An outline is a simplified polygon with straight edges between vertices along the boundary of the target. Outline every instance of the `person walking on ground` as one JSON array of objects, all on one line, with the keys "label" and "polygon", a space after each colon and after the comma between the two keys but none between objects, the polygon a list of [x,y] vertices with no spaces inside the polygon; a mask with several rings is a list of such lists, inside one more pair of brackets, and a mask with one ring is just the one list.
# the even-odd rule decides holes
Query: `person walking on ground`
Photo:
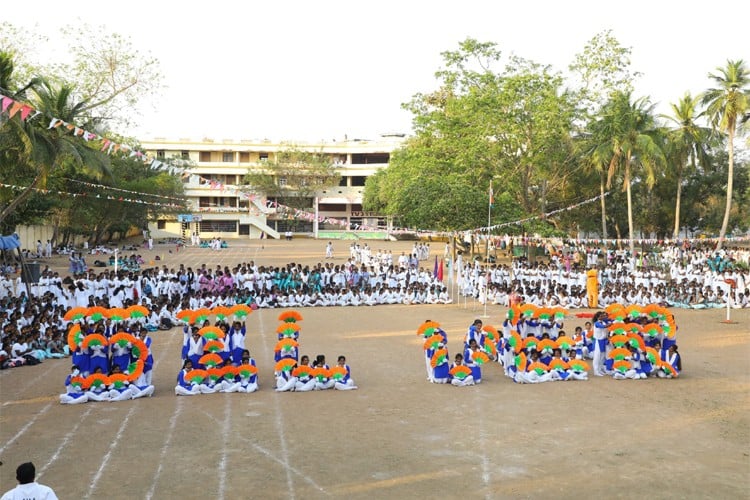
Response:
[{"label": "person walking on ground", "polygon": [[58,497],[50,487],[40,484],[35,481],[35,466],[31,461],[18,466],[16,470],[16,478],[19,483],[16,487],[10,490],[3,495],[0,500],[57,500]]},{"label": "person walking on ground", "polygon": [[326,259],[330,258],[333,259],[333,247],[332,242],[329,241],[326,247]]}]

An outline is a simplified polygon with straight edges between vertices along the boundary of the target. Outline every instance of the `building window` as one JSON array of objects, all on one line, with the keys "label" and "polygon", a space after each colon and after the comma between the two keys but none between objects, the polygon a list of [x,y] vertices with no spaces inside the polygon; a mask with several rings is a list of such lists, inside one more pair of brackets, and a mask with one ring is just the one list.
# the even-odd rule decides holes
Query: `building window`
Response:
[{"label": "building window", "polygon": [[166,228],[166,220],[160,219],[161,220],[157,220],[157,229],[160,230],[165,230]]},{"label": "building window", "polygon": [[340,180],[339,181],[339,186],[342,187],[346,187],[347,185],[347,181],[348,177],[346,176],[341,176]]},{"label": "building window", "polygon": [[366,176],[352,176],[351,179],[351,186],[361,187],[365,186],[366,178]]},{"label": "building window", "polygon": [[210,162],[211,160],[211,153],[208,151],[201,151],[199,155],[199,161],[202,162]]},{"label": "building window", "polygon": [[200,224],[200,232],[214,232],[237,233],[237,221],[225,220],[202,220]]},{"label": "building window", "polygon": [[181,153],[181,158],[184,160],[189,160],[190,158],[189,151],[184,151],[184,149]]},{"label": "building window", "polygon": [[259,158],[260,162],[267,162],[269,158],[269,153],[260,152],[259,154]]},{"label": "building window", "polygon": [[164,159],[165,157],[165,150],[157,150],[156,155],[158,159]]},{"label": "building window", "polygon": [[232,152],[223,152],[222,159],[223,162],[233,162],[234,160],[234,153]]},{"label": "building window", "polygon": [[248,152],[240,152],[240,162],[243,163],[249,163],[250,161],[250,153]]}]

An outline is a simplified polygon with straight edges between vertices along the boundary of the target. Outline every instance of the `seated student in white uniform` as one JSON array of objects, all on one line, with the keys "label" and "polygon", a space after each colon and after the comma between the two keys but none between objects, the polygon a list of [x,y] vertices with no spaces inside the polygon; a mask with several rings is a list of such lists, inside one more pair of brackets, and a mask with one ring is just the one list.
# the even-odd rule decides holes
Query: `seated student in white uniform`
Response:
[{"label": "seated student in white uniform", "polygon": [[[297,380],[295,384],[295,391],[300,392],[306,392],[314,390],[316,383],[316,379],[308,373],[297,376]],[[313,368],[310,364],[309,356],[303,355],[300,360],[299,365],[301,367],[305,367],[311,369]]]},{"label": "seated student in white uniform", "polygon": [[345,356],[339,355],[337,361],[337,366],[345,369],[346,373],[343,378],[339,380],[335,380],[334,385],[334,389],[339,390],[354,390],[359,389],[354,383],[351,377],[351,371],[349,366],[346,362]]},{"label": "seated student in white uniform", "polygon": [[[452,385],[461,387],[466,386],[470,386],[475,385],[473,377],[470,373],[463,378],[450,375],[450,382]],[[454,362],[450,366],[449,373],[453,372],[453,369],[457,367],[464,366],[464,361],[463,354],[457,353],[454,358]]]},{"label": "seated student in white uniform", "polygon": [[[127,400],[132,399],[133,389],[129,381],[125,381],[123,382],[111,382],[108,387],[110,391],[109,396],[110,402],[124,401]],[[111,375],[118,375],[122,374],[122,371],[119,366],[120,365],[113,365]]]},{"label": "seated student in white uniform", "polygon": [[178,395],[189,396],[201,394],[200,385],[196,382],[192,382],[187,380],[186,376],[192,371],[193,367],[192,361],[188,358],[184,360],[183,367],[177,378],[177,384],[175,387],[175,394]]},{"label": "seated student in white uniform", "polygon": [[295,391],[297,379],[293,374],[293,369],[297,367],[296,362],[291,369],[287,370],[274,371],[274,375],[276,379],[276,387],[275,391],[280,392]]},{"label": "seated student in white uniform", "polygon": [[[333,388],[335,382],[328,377],[324,377],[316,380],[315,390],[325,390]],[[325,355],[320,354],[316,356],[316,359],[312,366],[315,368],[320,367],[328,370],[330,366],[326,364]]]},{"label": "seated student in white uniform", "polygon": [[85,392],[83,391],[80,383],[76,383],[76,379],[81,378],[81,371],[77,365],[72,365],[71,372],[65,379],[66,393],[60,395],[59,399],[61,404],[78,404],[87,402],[88,398]]},{"label": "seated student in white uniform", "polygon": [[[101,384],[93,385],[87,389],[86,394],[89,401],[95,401],[100,402],[109,400],[109,392],[104,383]],[[94,374],[103,374],[102,368],[98,367],[94,369]]]}]

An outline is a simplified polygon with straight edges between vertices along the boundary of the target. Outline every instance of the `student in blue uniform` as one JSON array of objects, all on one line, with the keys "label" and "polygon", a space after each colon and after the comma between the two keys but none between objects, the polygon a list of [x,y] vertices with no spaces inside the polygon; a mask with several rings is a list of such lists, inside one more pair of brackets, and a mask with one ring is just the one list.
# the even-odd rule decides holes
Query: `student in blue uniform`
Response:
[{"label": "student in blue uniform", "polygon": [[[461,387],[475,385],[474,380],[472,375],[468,375],[462,379],[450,375],[450,382],[452,385]],[[450,366],[449,371],[456,367],[460,366],[464,366],[464,358],[461,353],[457,353],[454,358],[454,362]]]},{"label": "student in blue uniform", "polygon": [[463,356],[464,358],[464,362],[471,370],[474,383],[477,384],[481,383],[482,377],[481,366],[474,361],[474,355],[479,352],[479,347],[478,343],[476,339],[471,339],[467,348]]},{"label": "student in blue uniform", "polygon": [[339,390],[354,390],[358,389],[351,378],[351,371],[349,365],[346,364],[346,359],[344,355],[340,355],[337,360],[337,365],[346,369],[346,374],[341,380],[335,381],[334,385],[334,389]]},{"label": "student in blue uniform", "polygon": [[87,402],[88,398],[85,392],[83,391],[81,386],[72,384],[72,380],[77,377],[81,377],[82,375],[80,369],[77,365],[73,365],[71,369],[71,373],[67,376],[65,381],[66,393],[60,395],[59,399],[61,404],[78,404]]},{"label": "student in blue uniform", "polygon": [[246,325],[239,321],[235,321],[229,331],[228,341],[230,346],[232,362],[237,367],[242,361],[245,350]]},{"label": "student in blue uniform", "polygon": [[183,363],[183,368],[179,373],[177,379],[177,384],[175,387],[175,394],[180,395],[189,396],[196,395],[201,393],[199,384],[190,382],[185,378],[193,368],[192,362],[188,357]]}]

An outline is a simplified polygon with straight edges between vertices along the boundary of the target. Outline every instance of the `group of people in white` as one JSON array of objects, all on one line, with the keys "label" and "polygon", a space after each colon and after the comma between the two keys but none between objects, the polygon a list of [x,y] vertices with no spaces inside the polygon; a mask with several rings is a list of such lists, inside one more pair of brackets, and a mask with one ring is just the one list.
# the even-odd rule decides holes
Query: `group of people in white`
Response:
[{"label": "group of people in white", "polygon": [[523,302],[548,307],[559,306],[570,309],[592,307],[587,298],[587,269],[597,268],[598,308],[615,303],[644,305],[654,303],[666,306],[697,309],[720,307],[750,308],[750,267],[748,263],[750,252],[740,249],[716,251],[702,248],[685,249],[680,246],[670,246],[657,253],[640,256],[631,256],[626,252],[609,250],[605,252],[595,248],[584,249],[570,248],[564,254],[553,252],[546,263],[523,258],[515,259],[511,265],[484,265],[477,261],[473,263],[459,261],[457,268],[457,281],[460,295],[474,297],[481,302],[509,306],[513,294],[518,294]]}]

